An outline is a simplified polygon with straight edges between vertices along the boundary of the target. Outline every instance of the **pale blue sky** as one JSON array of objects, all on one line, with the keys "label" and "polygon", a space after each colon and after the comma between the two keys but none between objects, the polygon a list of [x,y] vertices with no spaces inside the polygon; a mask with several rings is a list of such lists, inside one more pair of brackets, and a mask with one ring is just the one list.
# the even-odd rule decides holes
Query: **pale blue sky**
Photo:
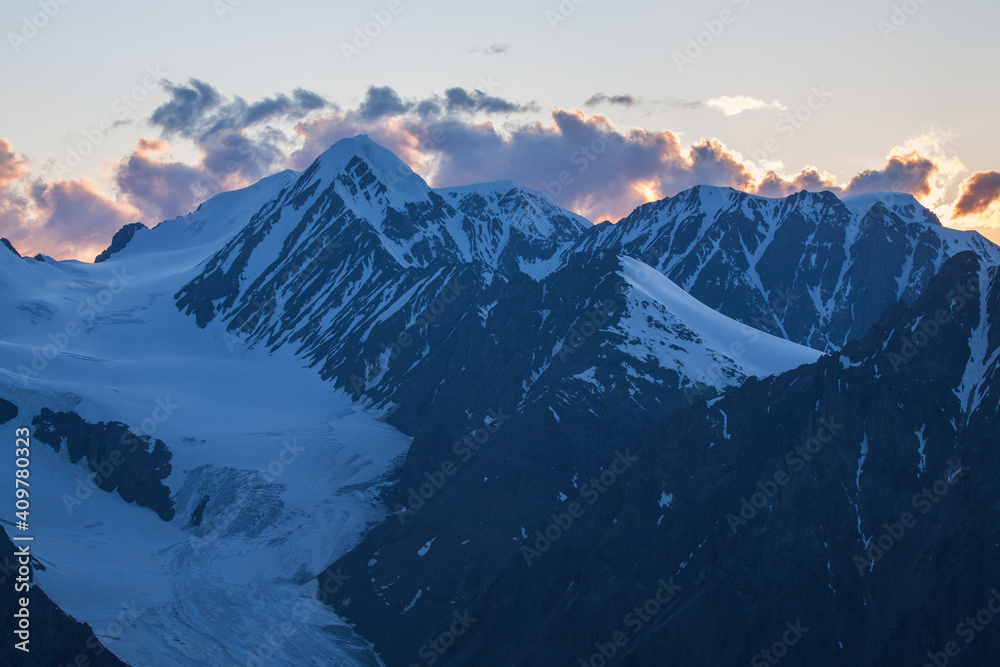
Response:
[{"label": "pale blue sky", "polygon": [[[355,108],[370,85],[391,86],[405,98],[421,99],[451,87],[482,88],[485,80],[500,83],[494,94],[516,102],[537,102],[540,112],[513,118],[551,123],[550,108],[580,108],[595,93],[634,95],[644,102],[634,107],[590,107],[587,113],[604,112],[619,125],[675,131],[688,143],[712,137],[747,157],[772,138],[780,139],[770,159],[780,160],[789,175],[811,164],[845,182],[862,170],[882,168],[891,149],[934,131],[945,138],[945,152],[969,172],[1000,169],[1000,133],[995,131],[1000,53],[995,44],[1000,5],[969,0],[803,2],[790,0],[718,0],[698,3],[592,0],[561,2],[576,10],[552,30],[550,11],[559,12],[560,0],[491,2],[399,0],[401,9],[368,47],[348,61],[341,48],[376,12],[387,9],[390,0],[317,1],[189,0],[158,2],[70,0],[35,36],[15,49],[10,40],[47,0],[9,0],[0,6],[0,79],[4,96],[0,111],[0,134],[40,172],[63,160],[68,145],[106,117],[119,118],[114,100],[141,84],[147,67],[157,68],[176,84],[198,77],[226,95],[252,100],[305,87],[346,108]],[[796,109],[820,85],[834,94],[790,140],[776,131],[777,111],[766,109],[728,116],[708,108],[683,108],[679,103],[742,95]],[[128,155],[139,136],[158,136],[145,120],[168,95],[158,88],[137,105],[71,176],[102,178],[101,163]],[[695,61],[680,71],[673,57],[726,10],[730,22]],[[878,24],[903,4],[916,12],[886,38]],[[175,144],[174,158],[195,157],[193,147]],[[508,46],[504,54],[483,53],[494,44]],[[239,5],[219,16],[219,5]]]}]

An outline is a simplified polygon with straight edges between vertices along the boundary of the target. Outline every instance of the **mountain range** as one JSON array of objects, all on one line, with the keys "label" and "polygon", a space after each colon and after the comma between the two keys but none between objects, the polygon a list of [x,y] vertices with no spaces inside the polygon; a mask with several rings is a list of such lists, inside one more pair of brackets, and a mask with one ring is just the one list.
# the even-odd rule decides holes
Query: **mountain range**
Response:
[{"label": "mountain range", "polygon": [[[395,156],[364,136],[338,142],[303,172],[284,172],[206,201],[195,213],[153,226],[127,225],[93,264],[22,256],[6,241],[0,255],[0,424],[32,428],[34,582],[52,610],[37,621],[55,656],[33,657],[38,665],[84,657],[94,664],[587,665],[738,664],[903,665],[957,657],[979,665],[1000,648],[1000,636],[975,616],[995,595],[1000,521],[997,366],[1000,359],[1000,248],[975,233],[946,228],[910,195],[883,193],[840,199],[828,191],[771,199],[704,185],[640,207],[620,222],[595,224],[512,182],[434,189]],[[14,458],[3,457],[0,474],[14,476]]]}]

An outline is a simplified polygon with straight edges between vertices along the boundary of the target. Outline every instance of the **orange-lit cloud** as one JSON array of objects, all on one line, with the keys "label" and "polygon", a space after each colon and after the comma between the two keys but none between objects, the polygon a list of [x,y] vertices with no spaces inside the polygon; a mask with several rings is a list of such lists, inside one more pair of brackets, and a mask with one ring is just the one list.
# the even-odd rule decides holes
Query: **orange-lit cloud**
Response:
[{"label": "orange-lit cloud", "polygon": [[108,236],[125,224],[136,220],[142,214],[136,208],[105,195],[95,181],[85,178],[47,182],[32,176],[27,158],[15,154],[9,140],[0,139],[0,227],[22,254],[44,253],[59,258],[82,258],[90,260],[107,245]]},{"label": "orange-lit cloud", "polygon": [[994,171],[976,172],[962,184],[959,196],[954,205],[954,216],[963,217],[975,215],[982,215],[988,213],[994,205],[1000,204],[1000,172]]},{"label": "orange-lit cloud", "polygon": [[633,184],[633,188],[636,193],[648,203],[663,199],[662,194],[659,190],[655,181],[639,181]]},{"label": "orange-lit cloud", "polygon": [[914,151],[907,154],[891,156],[887,165],[881,169],[864,171],[853,178],[845,189],[848,194],[863,194],[883,192],[907,192],[919,198],[926,198],[932,191],[931,180],[939,169],[933,160]]},{"label": "orange-lit cloud", "polygon": [[753,190],[757,194],[767,197],[778,198],[783,198],[804,190],[816,192],[825,190],[842,191],[835,183],[835,179],[831,174],[821,173],[814,167],[807,167],[794,176],[786,178],[772,170],[767,172]]},{"label": "orange-lit cloud", "polygon": [[948,196],[966,168],[952,152],[950,143],[951,137],[945,133],[929,132],[893,149],[887,157],[885,166],[864,170],[842,185],[830,174],[810,166],[793,176],[787,177],[770,170],[762,177],[756,188],[758,194],[771,197],[783,197],[802,190],[815,191],[828,190],[841,197],[880,192],[902,192],[911,194],[948,224],[954,217]]},{"label": "orange-lit cloud", "polygon": [[0,137],[0,188],[4,188],[13,183],[26,177],[30,170],[30,166],[27,160],[23,156],[19,156],[13,152],[13,148],[10,142],[6,139]]},{"label": "orange-lit cloud", "polygon": [[189,213],[207,198],[222,191],[247,185],[252,181],[240,177],[237,169],[230,173],[215,174],[205,167],[204,162],[192,165],[173,160],[170,155],[168,146],[164,141],[153,139],[140,139],[133,153],[114,166],[115,183],[123,199],[133,207],[143,212],[141,220],[149,225]]},{"label": "orange-lit cloud", "polygon": [[102,193],[99,184],[89,179],[84,178],[50,183],[40,190],[35,201],[36,215],[44,221],[44,225],[37,229],[29,246],[41,246],[36,251],[60,257],[81,257],[90,260],[108,245],[108,232],[112,234],[126,224],[137,221],[142,215],[140,211],[126,202],[115,201]]}]

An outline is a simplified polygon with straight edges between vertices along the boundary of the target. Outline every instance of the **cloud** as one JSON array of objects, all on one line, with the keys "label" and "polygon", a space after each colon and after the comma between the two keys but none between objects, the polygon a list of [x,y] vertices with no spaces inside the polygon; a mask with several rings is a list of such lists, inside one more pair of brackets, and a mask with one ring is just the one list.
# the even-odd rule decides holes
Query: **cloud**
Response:
[{"label": "cloud", "polygon": [[[902,178],[902,185],[896,191],[908,192],[915,195],[927,207],[948,215],[942,208],[951,203],[951,193],[957,188],[960,179],[968,170],[955,153],[957,135],[947,130],[931,130],[920,136],[906,142],[892,151],[889,156],[890,164],[895,157],[912,163],[914,159],[930,160],[934,165],[934,169],[927,174],[926,189],[919,180],[910,187]],[[893,180],[890,185],[898,182]]]},{"label": "cloud", "polygon": [[497,55],[507,53],[510,47],[507,43],[499,44],[501,43],[496,43],[484,48],[477,47],[470,49],[469,53],[481,53],[485,55]]},{"label": "cloud", "polygon": [[30,165],[26,159],[14,153],[11,143],[6,139],[0,137],[0,188],[4,188],[13,183],[27,176],[30,170]]},{"label": "cloud", "polygon": [[[488,114],[505,114],[539,110],[536,104],[523,105],[511,102],[502,98],[488,95],[478,90],[468,91],[462,88],[451,88],[445,91],[446,109],[448,113],[465,112],[482,112]],[[425,102],[435,103],[432,99]]]},{"label": "cloud", "polygon": [[291,97],[281,94],[271,98],[265,98],[246,107],[243,119],[243,127],[280,118],[296,118],[329,106],[325,99],[316,93],[300,88],[294,90]]},{"label": "cloud", "polygon": [[686,146],[677,133],[618,127],[604,115],[561,109],[552,110],[550,122],[524,121],[498,126],[491,122],[467,118],[463,111],[475,106],[462,95],[449,91],[444,101],[434,97],[412,105],[409,112],[370,122],[355,111],[338,112],[298,123],[295,130],[303,144],[291,157],[289,167],[302,170],[337,140],[363,133],[390,149],[437,187],[510,179],[550,195],[555,202],[595,220],[621,218],[646,201],[673,195],[699,184],[731,187],[770,197],[783,197],[802,191],[831,191],[840,196],[888,190],[912,193],[932,209],[940,206],[942,195],[964,167],[949,153],[948,138],[931,132],[892,150],[882,168],[868,169],[841,184],[835,176],[811,166],[789,176],[777,164],[761,175],[758,166],[716,140],[702,140]]},{"label": "cloud", "polygon": [[172,98],[156,109],[149,120],[152,124],[160,127],[167,136],[177,134],[190,137],[201,133],[201,129],[204,125],[204,119],[222,104],[222,96],[213,86],[193,78],[187,86],[179,86],[169,83],[164,86]]},{"label": "cloud", "polygon": [[476,90],[469,90],[459,87],[448,88],[443,97],[435,95],[420,101],[406,101],[391,87],[372,87],[368,89],[366,96],[357,109],[346,114],[368,122],[403,116],[412,111],[422,118],[437,117],[443,114],[481,113],[488,114],[510,114],[539,110],[535,103],[520,104]]},{"label": "cloud", "polygon": [[12,240],[24,238],[28,223],[32,216],[32,206],[28,180],[30,169],[27,159],[14,153],[12,145],[8,140],[0,138],[0,236],[6,236]]},{"label": "cloud", "polygon": [[782,177],[774,171],[768,171],[756,186],[755,193],[766,197],[783,198],[804,190],[812,192],[819,192],[829,190],[843,195],[842,189],[836,186],[834,177],[827,173],[821,173],[814,167],[807,167],[795,175],[789,178]]},{"label": "cloud", "polygon": [[357,108],[344,111],[315,93],[298,88],[290,95],[279,94],[253,102],[227,97],[207,83],[194,79],[183,85],[166,84],[170,99],[154,111],[149,121],[168,141],[180,138],[191,141],[200,153],[200,160],[193,165],[172,159],[169,145],[152,139],[140,141],[133,153],[115,164],[115,184],[128,204],[144,212],[143,222],[151,224],[190,212],[205,199],[221,191],[247,185],[282,168],[302,169],[339,139],[366,132],[405,159],[423,165],[428,155],[416,149],[414,134],[401,129],[418,119],[433,121],[458,116],[518,113],[538,109],[535,104],[518,104],[481,91],[454,88],[420,101],[406,100],[390,87],[370,86]]},{"label": "cloud", "polygon": [[365,98],[360,105],[357,112],[359,117],[364,120],[370,121],[388,117],[403,115],[413,107],[413,103],[405,103],[395,90],[390,87],[380,87],[370,86]]},{"label": "cloud", "polygon": [[919,198],[926,198],[932,192],[932,180],[938,170],[937,164],[930,158],[913,151],[905,154],[898,154],[891,156],[888,163],[884,168],[876,170],[865,170],[852,179],[845,190],[847,195],[856,195],[883,192],[907,192]]},{"label": "cloud", "polygon": [[768,109],[773,109],[779,111],[785,111],[786,107],[777,101],[769,103],[755,98],[741,95],[735,97],[727,96],[723,96],[698,103],[697,104],[711,108],[720,111],[727,116],[734,116],[749,111]]},{"label": "cloud", "polygon": [[[534,103],[521,104],[477,90],[471,91],[459,87],[447,89],[443,96],[435,95],[419,101],[405,101],[391,87],[379,88],[372,87],[357,109],[336,112],[301,121],[295,125],[295,133],[301,142],[300,147],[291,154],[286,167],[299,170],[305,169],[319,155],[339,140],[361,134],[365,134],[395,153],[416,169],[428,169],[431,161],[437,158],[446,128],[476,127],[477,123],[470,116],[520,113],[538,109]],[[372,109],[373,104],[382,104],[392,111],[375,113]]]},{"label": "cloud", "polygon": [[2,235],[10,238],[22,253],[30,255],[41,252],[58,257],[81,257],[90,259],[105,247],[107,238],[123,225],[136,219],[140,212],[126,203],[118,201],[102,193],[98,183],[86,178],[46,182],[32,174],[27,158],[17,155],[8,140],[0,138],[0,228]]},{"label": "cloud", "polygon": [[[649,103],[665,107],[684,109],[710,108],[721,112],[728,116],[735,116],[747,111],[772,109],[783,112],[787,108],[778,101],[769,103],[755,98],[739,95],[741,96],[724,96],[703,101],[690,101],[678,99],[670,99],[654,100]],[[603,105],[630,108],[643,104],[644,100],[639,97],[627,94],[609,96],[598,92],[583,103],[586,108]]]},{"label": "cloud", "polygon": [[953,212],[956,217],[965,217],[975,215],[983,215],[989,213],[994,206],[1000,203],[1000,172],[993,171],[973,173],[960,187],[960,194],[953,207]]},{"label": "cloud", "polygon": [[640,98],[630,95],[617,95],[611,96],[601,93],[597,93],[584,102],[584,106],[590,107],[603,104],[630,107],[637,106],[640,102]]},{"label": "cloud", "polygon": [[200,154],[200,160],[193,165],[171,159],[169,145],[160,139],[140,139],[133,153],[115,164],[114,181],[127,203],[143,212],[143,222],[151,224],[191,212],[204,200],[219,192],[248,185],[280,169],[295,146],[295,138],[272,123],[293,123],[336,107],[314,92],[299,88],[288,95],[281,93],[250,102],[240,97],[226,97],[211,85],[193,78],[187,84],[179,85],[168,82],[165,87],[171,98],[151,113],[150,122],[167,139],[181,138],[191,141]]},{"label": "cloud", "polygon": [[101,244],[108,233],[116,231],[129,222],[134,222],[140,212],[127,204],[114,201],[102,193],[98,184],[90,179],[77,179],[69,181],[59,181],[48,184],[37,192],[35,202],[46,219],[46,231],[65,237],[70,236],[76,245]]},{"label": "cloud", "polygon": [[556,202],[594,219],[608,217],[618,219],[637,205],[659,195],[674,194],[697,184],[710,183],[746,188],[753,184],[752,175],[720,142],[706,141],[685,148],[677,135],[669,131],[653,132],[638,129],[620,130],[603,115],[587,116],[583,111],[553,110],[551,124],[530,123],[499,129],[491,123],[467,123],[455,118],[446,118],[429,124],[416,122],[400,127],[400,131],[412,135],[425,163],[433,166],[432,179],[435,185],[445,186],[506,179],[512,179],[527,187],[547,192]]},{"label": "cloud", "polygon": [[[115,169],[115,182],[127,201],[143,212],[143,221],[150,222],[165,220],[189,213],[209,194],[207,185],[212,182],[204,167],[176,162],[170,159],[168,143],[157,139],[140,139],[132,154],[121,161]],[[222,190],[226,184],[219,182],[217,188]]]},{"label": "cloud", "polygon": [[164,86],[171,98],[155,110],[150,119],[151,124],[160,128],[166,138],[177,135],[187,138],[199,140],[221,132],[244,130],[256,125],[283,119],[296,119],[329,106],[326,100],[316,93],[301,88],[294,90],[291,96],[281,94],[249,103],[241,97],[227,98],[211,85],[196,79],[192,79],[185,85],[178,85],[168,82]]},{"label": "cloud", "polygon": [[[209,84],[194,78],[185,84],[164,83],[169,98],[150,115],[149,124],[160,131],[161,138],[140,138],[131,154],[110,164],[110,181],[104,185],[88,179],[46,181],[30,174],[28,159],[16,156],[7,141],[0,142],[0,225],[26,249],[43,247],[47,254],[92,258],[124,223],[141,221],[151,226],[161,221],[191,212],[204,200],[220,192],[248,185],[282,168],[299,139],[280,128],[323,112],[337,109],[318,94],[301,88],[289,94],[280,93],[249,102],[239,97],[227,97]],[[200,157],[193,163],[173,159],[168,141],[190,141]]]},{"label": "cloud", "polygon": [[[418,141],[414,134],[405,130],[403,122],[397,118],[386,118],[377,123],[371,123],[362,119],[354,112],[334,114],[298,122],[294,130],[300,142],[300,147],[289,155],[285,167],[292,169],[302,171],[312,164],[315,159],[339,140],[356,136],[360,134],[368,134],[372,140],[387,148],[409,164],[422,168],[426,164],[427,154],[419,150],[416,145]],[[418,117],[405,123],[420,122]]]},{"label": "cloud", "polygon": [[506,179],[549,193],[555,202],[595,220],[622,218],[643,202],[673,195],[699,184],[731,187],[769,197],[785,197],[800,191],[830,191],[841,196],[887,191],[911,193],[947,222],[945,195],[965,168],[952,152],[948,136],[932,132],[893,148],[882,167],[865,170],[844,182],[816,167],[809,166],[792,175],[785,175],[779,165],[760,175],[757,166],[715,139],[707,139],[686,146],[675,132],[619,128],[604,115],[555,109],[550,125],[534,122],[498,127],[489,122],[471,123],[448,117],[431,123],[401,120],[387,138],[391,145],[404,147],[399,154],[437,186]]},{"label": "cloud", "polygon": [[945,221],[952,218],[948,195],[966,169],[953,152],[953,136],[947,132],[930,131],[893,149],[887,157],[884,167],[863,170],[844,184],[838,184],[835,177],[814,167],[808,167],[792,177],[783,176],[771,169],[761,179],[756,191],[763,196],[783,197],[801,190],[817,191],[828,190],[841,197],[882,192],[901,192],[911,194]]}]

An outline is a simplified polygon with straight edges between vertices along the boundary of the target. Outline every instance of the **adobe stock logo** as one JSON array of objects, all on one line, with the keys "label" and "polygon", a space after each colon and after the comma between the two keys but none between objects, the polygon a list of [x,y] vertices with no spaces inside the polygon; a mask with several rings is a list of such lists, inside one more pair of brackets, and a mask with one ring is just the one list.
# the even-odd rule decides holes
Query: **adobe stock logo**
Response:
[{"label": "adobe stock logo", "polygon": [[237,11],[235,10],[243,5],[244,0],[214,0],[212,4],[217,16],[220,21],[225,21],[226,15]]},{"label": "adobe stock logo", "polygon": [[[442,631],[438,636],[422,645],[418,652],[419,657],[423,659],[425,664],[429,666],[436,664],[456,643],[460,639],[470,631],[479,619],[473,616],[467,609],[463,613],[453,612],[454,619],[446,630]],[[420,667],[420,663],[411,663],[410,667]]]},{"label": "adobe stock logo", "polygon": [[977,303],[980,288],[978,275],[968,278],[967,283],[957,285],[947,294],[945,299],[948,305],[938,309],[932,317],[922,318],[914,326],[909,335],[903,334],[901,343],[896,352],[888,353],[888,360],[894,372],[898,373],[902,367],[907,366],[937,337],[945,326],[953,321],[971,303]]},{"label": "adobe stock logo", "polygon": [[[588,506],[593,506],[619,482],[639,460],[628,448],[623,452],[615,451],[616,458],[597,475],[579,487],[579,500],[572,502],[568,505],[561,505],[550,516],[551,522],[543,529],[535,530],[532,536],[524,535],[524,542],[521,547],[521,552],[528,567],[532,567],[533,561],[551,550],[554,544],[570,531],[585,514]],[[587,505],[582,504],[583,499],[587,501]]]},{"label": "adobe stock logo", "polygon": [[425,481],[415,488],[409,487],[405,506],[398,502],[392,510],[402,526],[429,502],[454,476],[458,474],[464,465],[480,452],[493,435],[500,430],[513,415],[505,414],[502,407],[496,410],[489,410],[481,425],[467,434],[460,440],[456,440],[451,450],[455,458],[446,459],[436,470],[424,473]]},{"label": "adobe stock logo", "polygon": [[787,629],[779,640],[775,641],[770,647],[759,652],[751,660],[751,667],[763,667],[776,664],[789,653],[790,648],[794,647],[810,629],[802,624],[801,619],[793,622],[786,622],[785,626]]},{"label": "adobe stock logo", "polygon": [[134,86],[125,93],[115,98],[110,105],[110,110],[113,116],[105,116],[95,125],[83,130],[79,134],[82,138],[66,144],[65,158],[54,169],[53,178],[66,178],[100,147],[115,128],[126,121],[159,87],[168,74],[157,65],[147,67],[139,84]]},{"label": "adobe stock logo", "polygon": [[[882,524],[884,531],[879,537],[873,538],[868,542],[863,556],[855,555],[853,561],[860,575],[873,570],[876,563],[882,560],[918,523],[919,517],[912,512],[906,511],[899,516],[896,522]],[[960,458],[956,461],[948,461],[948,469],[941,479],[912,497],[911,506],[922,515],[927,515],[949,492],[952,487],[970,470],[969,466],[963,466]]]},{"label": "adobe stock logo", "polygon": [[61,12],[63,6],[68,5],[72,0],[38,0],[37,4],[41,11],[37,11],[30,15],[22,16],[22,26],[19,33],[9,32],[8,39],[14,52],[17,53],[32,40]]},{"label": "adobe stock logo", "polygon": [[551,30],[555,32],[561,24],[567,21],[570,17],[574,15],[579,7],[585,4],[588,0],[562,0],[558,6],[556,11],[550,9],[545,12],[545,17]]},{"label": "adobe stock logo", "polygon": [[741,497],[738,515],[729,512],[725,518],[733,535],[737,534],[739,528],[746,525],[757,516],[760,511],[769,506],[772,500],[805,469],[806,465],[819,455],[830,442],[846,427],[842,424],[838,424],[833,418],[823,418],[819,420],[820,426],[815,435],[811,437],[803,444],[788,452],[784,458],[785,467],[777,469],[770,478],[759,482],[750,498]]},{"label": "adobe stock logo", "polygon": [[668,582],[662,579],[658,581],[659,589],[641,605],[637,605],[626,614],[622,623],[630,632],[620,630],[610,637],[608,641],[594,643],[595,652],[586,659],[579,659],[577,667],[607,667],[621,660],[633,637],[638,637],[647,626],[655,621],[663,611],[672,607],[676,602],[683,587],[677,584],[670,578]]},{"label": "adobe stock logo", "polygon": [[[1000,614],[1000,592],[994,588],[989,591],[990,596],[982,607],[956,626],[955,631],[957,638],[962,640],[962,645],[957,641],[950,641],[944,646],[942,651],[926,653],[929,661],[922,667],[946,667],[952,663],[954,658],[961,656],[963,648],[973,643],[979,635],[986,631],[992,623]],[[961,664],[968,664],[967,661]]]},{"label": "adobe stock logo", "polygon": [[384,8],[371,12],[372,20],[367,21],[363,26],[356,26],[354,33],[354,37],[351,43],[341,42],[339,47],[348,64],[372,44],[405,8],[400,0],[390,0]]},{"label": "adobe stock logo", "polygon": [[919,13],[923,6],[927,4],[930,0],[906,0],[900,4],[894,4],[892,8],[893,10],[888,19],[881,19],[877,22],[877,26],[885,41],[889,41],[891,35],[899,31],[909,23],[911,19]]},{"label": "adobe stock logo", "polygon": [[[577,174],[583,174],[606,153],[609,147],[608,142],[602,137],[597,137],[586,144],[582,144],[570,155],[569,163],[576,168]],[[570,170],[564,169],[558,173],[554,181],[542,180],[542,186],[554,201],[560,197],[565,191],[576,183],[576,178]]]},{"label": "adobe stock logo", "polygon": [[124,291],[135,278],[124,269],[115,269],[112,273],[112,279],[105,284],[101,290],[78,303],[74,312],[77,317],[69,321],[61,328],[48,334],[48,343],[34,351],[28,366],[21,364],[17,367],[17,372],[25,387],[29,386],[33,378],[36,378],[49,367],[50,363],[63,354],[75,339],[86,332],[88,326],[107,310],[118,294]]},{"label": "adobe stock logo", "polygon": [[[678,72],[683,73],[686,68],[694,64],[699,59],[724,35],[728,28],[736,23],[740,15],[731,9],[724,9],[715,18],[704,20],[701,25],[705,28],[689,38],[686,47],[681,51],[675,51],[672,56]],[[745,11],[752,5],[752,0],[731,0],[741,11]]]}]

